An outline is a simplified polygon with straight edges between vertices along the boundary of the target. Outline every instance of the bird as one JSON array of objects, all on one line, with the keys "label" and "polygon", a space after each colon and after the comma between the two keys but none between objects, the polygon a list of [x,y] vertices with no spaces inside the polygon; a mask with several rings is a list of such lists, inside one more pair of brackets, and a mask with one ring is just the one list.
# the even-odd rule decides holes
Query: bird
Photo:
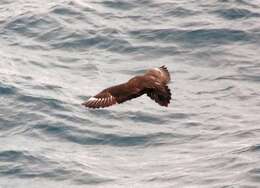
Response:
[{"label": "bird", "polygon": [[96,95],[91,97],[86,101],[81,104],[88,108],[103,108],[122,103],[145,94],[161,106],[167,107],[169,105],[171,98],[171,90],[167,85],[171,79],[170,74],[166,66],[164,64],[163,66],[147,70],[144,75],[138,75],[132,78],[126,82],[121,84],[110,87],[103,90]]}]

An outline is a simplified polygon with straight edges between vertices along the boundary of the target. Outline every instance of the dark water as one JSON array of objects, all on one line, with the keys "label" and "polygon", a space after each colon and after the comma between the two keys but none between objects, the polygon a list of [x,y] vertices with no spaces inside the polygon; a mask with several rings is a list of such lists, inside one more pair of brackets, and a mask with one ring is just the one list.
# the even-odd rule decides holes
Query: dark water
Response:
[{"label": "dark water", "polygon": [[[30,0],[0,0],[0,180],[0,188],[70,187],[150,187],[204,187],[253,188],[260,187],[260,1],[240,0],[179,1],[161,0],[71,0],[42,1]],[[125,81],[149,68],[166,65],[171,73],[173,79],[169,86],[173,91],[173,100],[168,108],[162,108],[145,96],[110,108],[98,110],[90,110],[83,108],[80,104],[89,97],[104,88]]]}]

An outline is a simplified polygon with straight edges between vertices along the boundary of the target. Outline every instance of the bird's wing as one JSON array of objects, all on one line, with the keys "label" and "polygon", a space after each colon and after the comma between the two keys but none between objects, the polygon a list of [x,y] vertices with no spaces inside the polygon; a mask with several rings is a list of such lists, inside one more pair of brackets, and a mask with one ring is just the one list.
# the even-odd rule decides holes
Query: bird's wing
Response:
[{"label": "bird's wing", "polygon": [[107,107],[113,105],[117,103],[116,98],[112,95],[110,94],[112,93],[101,91],[103,92],[101,92],[97,95],[90,98],[86,101],[83,103],[81,104],[84,105],[85,107],[92,108],[102,108]]},{"label": "bird's wing", "polygon": [[166,66],[164,65],[159,68],[162,70],[165,77],[167,84],[171,79],[170,74]]},{"label": "bird's wing", "polygon": [[166,106],[167,107],[170,102],[171,98],[171,92],[167,85],[162,86],[164,87],[158,88],[158,87],[155,89],[151,89],[146,92],[149,97],[157,103],[162,106]]},{"label": "bird's wing", "polygon": [[166,66],[162,65],[164,66],[162,66],[158,68],[154,68],[147,71],[145,75],[148,76],[156,78],[156,80],[164,84],[170,83],[169,82],[171,79],[170,74]]},{"label": "bird's wing", "polygon": [[115,104],[124,102],[133,98],[139,97],[141,95],[145,93],[140,89],[129,85],[130,84],[125,83],[123,84],[118,85],[111,87],[110,87],[102,91],[96,95],[92,97],[82,104],[83,105],[90,108],[102,108],[110,106]]}]

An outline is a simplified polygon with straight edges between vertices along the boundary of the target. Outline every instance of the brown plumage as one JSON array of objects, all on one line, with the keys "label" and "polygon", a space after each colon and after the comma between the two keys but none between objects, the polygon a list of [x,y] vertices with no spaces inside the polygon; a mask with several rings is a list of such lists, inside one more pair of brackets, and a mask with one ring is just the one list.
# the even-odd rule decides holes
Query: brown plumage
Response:
[{"label": "brown plumage", "polygon": [[153,100],[157,103],[162,106],[166,106],[170,103],[171,97],[171,92],[167,85],[170,80],[170,74],[165,66],[161,66],[161,67],[148,70],[144,75],[132,77],[128,82],[105,89],[93,97],[92,97],[82,104],[83,105],[90,108],[102,108],[110,106],[118,103],[122,103],[126,101],[140,96],[146,94]]}]

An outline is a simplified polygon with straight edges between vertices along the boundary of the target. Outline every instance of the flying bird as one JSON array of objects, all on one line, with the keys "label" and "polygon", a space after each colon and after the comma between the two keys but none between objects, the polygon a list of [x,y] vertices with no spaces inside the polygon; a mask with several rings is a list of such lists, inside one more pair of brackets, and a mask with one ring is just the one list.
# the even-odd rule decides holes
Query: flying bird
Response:
[{"label": "flying bird", "polygon": [[136,98],[144,94],[146,94],[153,100],[160,105],[167,107],[170,102],[171,98],[171,92],[167,85],[170,80],[170,76],[169,72],[165,66],[161,66],[161,67],[148,70],[144,75],[135,76],[125,83],[110,87],[102,91],[96,95],[88,99],[86,102],[82,103],[85,107],[92,108],[102,108],[110,106],[115,104],[122,103],[126,101],[131,99]]}]

